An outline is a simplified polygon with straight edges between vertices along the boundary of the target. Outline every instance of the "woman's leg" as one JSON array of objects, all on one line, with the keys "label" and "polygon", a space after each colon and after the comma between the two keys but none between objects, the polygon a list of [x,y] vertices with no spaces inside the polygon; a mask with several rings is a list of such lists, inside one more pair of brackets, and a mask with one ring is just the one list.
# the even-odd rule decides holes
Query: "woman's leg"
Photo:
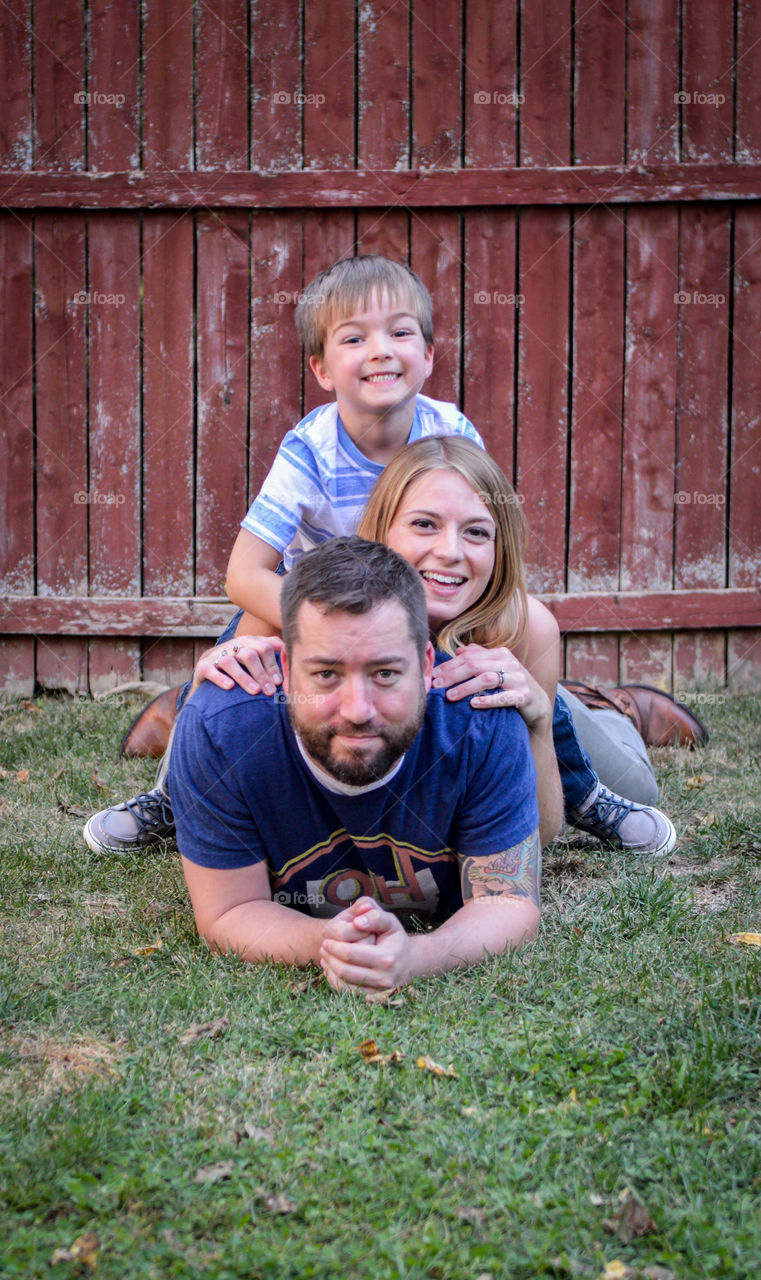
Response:
[{"label": "woman's leg", "polygon": [[[658,800],[658,787],[645,745],[634,725],[627,717],[612,710],[589,708],[562,686],[558,686],[558,696],[571,716],[573,727],[587,765],[595,772],[603,786],[641,805],[653,806]],[[556,749],[565,792],[565,783],[561,753],[556,742]],[[573,751],[564,747],[570,759],[569,768],[573,768]],[[571,803],[568,807],[578,807],[578,803]],[[588,777],[585,770],[581,776]]]}]

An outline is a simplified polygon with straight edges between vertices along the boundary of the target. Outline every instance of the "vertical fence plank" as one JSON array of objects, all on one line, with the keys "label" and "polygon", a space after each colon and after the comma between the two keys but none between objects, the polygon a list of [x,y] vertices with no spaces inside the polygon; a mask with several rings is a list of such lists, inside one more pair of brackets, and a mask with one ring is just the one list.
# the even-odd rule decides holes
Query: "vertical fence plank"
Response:
[{"label": "vertical fence plank", "polygon": [[[88,220],[89,326],[88,360],[90,419],[89,446],[89,515],[90,593],[96,595],[141,595],[140,378],[140,263],[139,220],[133,212],[92,214]],[[94,640],[90,646],[90,686],[93,693],[136,676],[141,658],[138,641]]]},{"label": "vertical fence plank", "polygon": [[738,41],[736,71],[736,158],[741,161],[761,161],[761,8],[755,0],[737,0],[737,35]]},{"label": "vertical fence plank", "polygon": [[425,210],[411,221],[411,265],[432,293],[436,347],[433,373],[425,389],[426,393],[438,399],[459,404],[461,399],[461,236],[460,215],[456,212]]},{"label": "vertical fence plank", "polygon": [[573,23],[570,0],[523,0],[521,16],[521,95],[525,98],[520,111],[520,152],[522,164],[536,166],[564,165],[570,163],[571,87],[571,31]]},{"label": "vertical fence plank", "polygon": [[460,164],[462,131],[461,109],[462,75],[462,23],[461,0],[440,0],[438,4],[426,6],[424,13],[420,4],[412,7],[413,86],[412,99],[412,166],[427,169],[438,167],[455,168]]},{"label": "vertical fence plank", "polygon": [[[759,581],[759,551],[761,540],[761,371],[757,338],[761,330],[761,209],[758,205],[738,206],[735,216],[734,320],[733,329],[733,390],[731,436],[731,464],[729,476],[729,586],[757,586]],[[761,677],[761,631],[755,630],[729,631],[727,657],[729,686],[738,689],[758,688]]]},{"label": "vertical fence plank", "polygon": [[249,390],[248,345],[249,317],[249,240],[247,215],[239,212],[199,215],[197,226],[198,386],[196,590],[198,594],[223,595],[226,566],[241,516],[245,513]]},{"label": "vertical fence plank", "polygon": [[402,169],[408,167],[410,150],[410,100],[409,15],[400,9],[395,0],[367,0],[359,6],[358,57],[358,160],[360,168]]},{"label": "vertical fence plank", "polygon": [[574,163],[586,165],[623,164],[625,153],[625,116],[626,102],[623,87],[626,82],[626,14],[627,0],[607,0],[603,5],[591,5],[578,14],[575,27],[574,96]]},{"label": "vertical fence plank", "polygon": [[518,0],[496,0],[487,6],[466,5],[466,27],[464,118],[464,165],[485,168],[516,165],[517,156],[517,123],[519,100],[519,88],[517,76],[517,20]]},{"label": "vertical fence plank", "polygon": [[283,170],[303,167],[302,110],[296,99],[301,85],[301,6],[298,0],[290,0],[287,4],[279,5],[262,20],[252,22],[251,61],[251,108],[250,123],[252,168]]},{"label": "vertical fence plank", "polygon": [[514,479],[515,350],[518,307],[516,269],[516,216],[513,210],[504,209],[497,212],[476,210],[467,215],[465,223],[465,283],[463,296],[464,387],[463,410],[485,438],[489,451],[510,479]]},{"label": "vertical fence plank", "polygon": [[193,149],[193,12],[186,0],[162,0],[161,5],[145,1],[143,8],[143,141],[144,167],[149,170],[164,169],[192,169],[194,164]]},{"label": "vertical fence plank", "polygon": [[520,217],[519,290],[522,297],[519,319],[517,481],[531,533],[528,561],[531,591],[564,591],[565,582],[566,458],[568,424],[569,296],[569,214],[564,210],[528,209]]},{"label": "vertical fence plank", "polygon": [[35,90],[34,107],[35,120],[34,163],[36,168],[57,171],[85,169],[85,99],[84,22],[82,0],[61,0],[54,5],[36,5],[34,15],[33,68]]},{"label": "vertical fence plank", "polygon": [[[395,0],[371,0],[359,7],[358,79],[358,166],[364,170],[404,168],[408,166],[410,149],[409,54],[409,19],[401,18]],[[357,251],[363,253],[382,253],[397,261],[409,261],[409,214],[401,209],[379,210],[358,210],[357,217]]]},{"label": "vertical fence plank", "polygon": [[[301,347],[294,321],[295,305],[302,287],[302,232],[300,214],[257,211],[252,215],[251,250],[253,268],[251,316],[251,421],[248,452],[249,484],[247,502],[251,502],[258,492],[284,435],[300,418],[302,364]],[[243,519],[246,510],[241,509],[237,518]]]},{"label": "vertical fence plank", "polygon": [[[40,213],[35,218],[35,297],[37,476],[36,497],[37,548],[37,590],[40,595],[87,595],[88,527],[91,507],[87,471],[86,323],[87,314],[85,228],[83,215]],[[88,687],[87,641],[66,637],[48,637],[38,644],[37,677],[42,686],[85,692]]]},{"label": "vertical fence plank", "polygon": [[[575,214],[573,232],[573,363],[568,552],[568,591],[607,590],[618,587],[621,532],[621,466],[623,423],[623,355],[625,271],[625,215],[620,208],[593,207]],[[626,15],[625,0],[614,0],[611,4],[591,7],[581,14],[575,28],[574,161],[585,164],[621,164],[625,156],[625,111]],[[615,683],[618,673],[618,636],[589,634],[565,638],[566,670],[576,678]]]},{"label": "vertical fence plank", "polygon": [[0,100],[2,106],[0,113],[0,169],[16,170],[30,168],[32,159],[31,40],[31,0],[10,0],[0,8]]},{"label": "vertical fence plank", "polygon": [[88,10],[89,22],[88,75],[88,167],[91,171],[128,170],[140,167],[138,79],[140,58],[139,23],[139,7],[135,5],[116,6],[109,0],[90,0]]},{"label": "vertical fence plank", "polygon": [[196,168],[203,170],[232,170],[248,168],[248,37],[246,8],[236,0],[204,0],[196,8],[195,68],[196,72]]},{"label": "vertical fence plank", "polygon": [[692,161],[710,161],[731,160],[733,155],[734,4],[721,0],[684,0],[682,13],[683,73],[681,97],[683,137],[682,159]]},{"label": "vertical fence plank", "polygon": [[[13,325],[8,325],[0,350],[0,437],[3,443],[0,471],[0,510],[5,513],[6,526],[0,539],[0,593],[35,594],[34,489],[32,284],[33,283],[31,219],[3,214],[0,218],[0,314],[13,317]],[[3,639],[0,658],[4,672],[3,687],[7,692],[32,694],[35,681],[35,647],[33,638],[16,637]]]},{"label": "vertical fence plank", "polygon": [[353,168],[355,160],[354,113],[355,82],[355,6],[352,0],[334,0],[328,7],[306,4],[304,12],[305,32],[303,118],[305,164],[310,168]]},{"label": "vertical fence plank", "polygon": [[[627,294],[623,500],[621,583],[623,590],[671,588],[673,571],[674,485],[677,326],[678,240],[676,207],[663,206],[645,211],[636,207],[629,212],[627,228]],[[646,635],[621,638],[622,673],[628,678],[648,677],[649,682],[668,687],[671,680],[671,645],[669,637]]]},{"label": "vertical fence plank", "polygon": [[[721,587],[725,585],[726,549],[726,487],[728,436],[729,280],[730,228],[727,209],[698,205],[680,210],[679,345],[677,395],[677,465],[675,507],[675,588]],[[698,632],[674,637],[674,679],[679,688],[704,679],[724,682],[724,639],[718,634],[709,639]]]},{"label": "vertical fence plank", "polygon": [[[192,594],[194,585],[194,460],[193,349],[194,229],[192,212],[158,212],[143,216],[143,386],[143,591],[148,594]],[[145,4],[143,11],[143,162],[149,170],[193,169],[193,11],[184,0],[164,0],[161,5]],[[172,685],[184,680],[194,664],[195,642],[167,637],[143,641],[142,664],[143,678]]]},{"label": "vertical fence plank", "polygon": [[[142,557],[143,592],[148,595],[192,595],[194,585],[193,533],[194,529],[193,288],[193,221],[187,214],[146,214],[143,227],[143,330]],[[184,678],[192,665],[192,642],[159,638],[143,646],[143,671],[145,678],[173,684]]]},{"label": "vertical fence plank", "polygon": [[679,0],[628,0],[627,113],[627,160],[631,163],[677,160],[679,155]]}]

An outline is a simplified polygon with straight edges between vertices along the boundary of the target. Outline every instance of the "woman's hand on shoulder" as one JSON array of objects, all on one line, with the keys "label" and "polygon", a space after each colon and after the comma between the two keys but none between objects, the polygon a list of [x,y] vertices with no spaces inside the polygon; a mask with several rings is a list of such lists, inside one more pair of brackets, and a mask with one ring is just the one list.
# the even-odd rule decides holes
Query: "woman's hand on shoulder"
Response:
[{"label": "woman's hand on shoulder", "polygon": [[192,695],[204,681],[208,681],[225,690],[232,690],[236,684],[252,695],[262,692],[271,696],[282,683],[282,676],[276,657],[285,648],[282,639],[276,636],[237,635],[231,639],[206,651],[196,664],[191,691]]},{"label": "woman's hand on shoulder", "polygon": [[515,706],[531,729],[552,720],[552,704],[548,695],[538,682],[506,647],[488,648],[474,643],[459,649],[456,656],[444,662],[434,670],[433,686],[447,689],[447,699],[454,701],[470,697],[472,706],[477,709],[511,706]]}]

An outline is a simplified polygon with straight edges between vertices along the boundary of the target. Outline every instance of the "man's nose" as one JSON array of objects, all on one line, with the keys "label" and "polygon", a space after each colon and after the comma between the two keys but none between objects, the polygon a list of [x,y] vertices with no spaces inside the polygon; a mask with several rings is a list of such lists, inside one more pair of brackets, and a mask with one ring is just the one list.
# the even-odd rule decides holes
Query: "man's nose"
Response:
[{"label": "man's nose", "polygon": [[372,694],[367,681],[364,677],[349,678],[344,682],[341,692],[341,714],[343,719],[357,725],[363,724],[372,719],[374,712],[374,704],[372,698]]}]

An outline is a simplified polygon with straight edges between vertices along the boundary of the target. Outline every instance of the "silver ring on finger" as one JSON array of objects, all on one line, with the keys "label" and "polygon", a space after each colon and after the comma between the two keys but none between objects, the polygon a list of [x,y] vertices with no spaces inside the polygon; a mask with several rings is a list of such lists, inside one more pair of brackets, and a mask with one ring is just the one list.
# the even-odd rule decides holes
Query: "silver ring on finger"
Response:
[{"label": "silver ring on finger", "polygon": [[499,669],[497,673],[499,678],[498,680],[497,689],[501,690],[503,688],[505,676],[505,673],[503,669]]}]

